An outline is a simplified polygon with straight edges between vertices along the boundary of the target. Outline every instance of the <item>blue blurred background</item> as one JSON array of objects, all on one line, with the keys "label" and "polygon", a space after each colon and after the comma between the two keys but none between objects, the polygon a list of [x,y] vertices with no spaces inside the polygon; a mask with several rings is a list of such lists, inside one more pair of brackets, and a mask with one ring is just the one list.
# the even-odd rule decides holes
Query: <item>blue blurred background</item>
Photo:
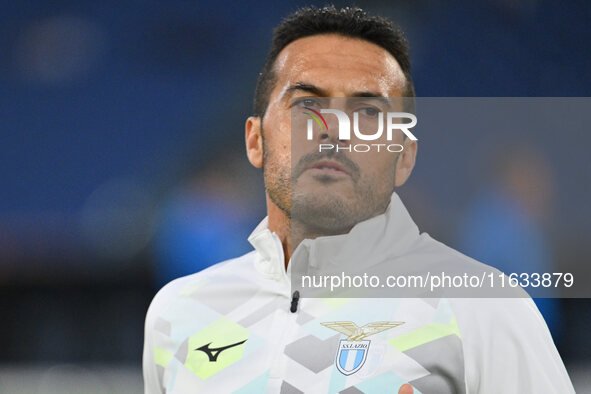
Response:
[{"label": "blue blurred background", "polygon": [[[0,392],[66,392],[82,382],[96,392],[141,392],[140,367],[144,314],[153,295],[165,282],[250,250],[246,237],[265,213],[262,174],[247,163],[243,145],[243,122],[250,113],[254,85],[269,46],[272,30],[287,13],[310,3],[265,1],[246,3],[191,1],[0,1],[0,172],[3,178],[0,199],[0,307],[1,313]],[[585,1],[556,2],[549,0],[490,0],[478,2],[372,1],[355,3],[377,14],[392,17],[408,34],[418,97],[488,96],[590,96],[591,87],[591,6]],[[420,152],[415,175],[400,192],[420,227],[435,237],[490,264],[505,257],[474,240],[516,226],[530,242],[520,255],[542,261],[590,261],[588,184],[578,182],[591,168],[584,147],[591,143],[591,134],[577,136],[578,155],[572,155],[568,135],[558,135],[560,150],[542,143],[507,157],[504,168],[494,168],[485,161],[476,163],[491,177],[489,183],[474,175],[446,190],[446,182],[453,169],[475,164],[481,154],[436,156]],[[559,299],[547,308],[556,343],[580,391],[589,388],[591,305],[588,299]],[[533,180],[536,198],[520,189],[520,179]],[[579,186],[563,194],[559,179],[567,179]],[[523,213],[528,219],[518,220],[513,212]],[[486,187],[508,193],[496,195]]]}]

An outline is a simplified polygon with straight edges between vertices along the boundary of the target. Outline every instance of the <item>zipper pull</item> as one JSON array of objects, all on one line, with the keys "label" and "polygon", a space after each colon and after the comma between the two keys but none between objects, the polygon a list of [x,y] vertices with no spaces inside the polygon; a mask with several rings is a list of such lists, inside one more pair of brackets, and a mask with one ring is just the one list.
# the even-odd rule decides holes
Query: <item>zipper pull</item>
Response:
[{"label": "zipper pull", "polygon": [[297,311],[298,303],[300,296],[299,291],[296,290],[293,294],[292,296],[291,303],[290,311],[293,313],[295,313]]}]

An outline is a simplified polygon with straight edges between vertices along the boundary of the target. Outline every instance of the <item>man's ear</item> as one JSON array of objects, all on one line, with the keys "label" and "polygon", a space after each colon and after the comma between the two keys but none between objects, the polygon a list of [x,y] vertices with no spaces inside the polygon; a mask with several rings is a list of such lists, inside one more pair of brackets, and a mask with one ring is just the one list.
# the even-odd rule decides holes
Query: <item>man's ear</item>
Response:
[{"label": "man's ear", "polygon": [[250,162],[254,167],[261,168],[263,164],[263,147],[261,129],[261,117],[250,116],[245,123],[245,137],[247,156]]},{"label": "man's ear", "polygon": [[397,160],[396,172],[395,175],[395,187],[398,187],[404,184],[410,175],[414,167],[417,151],[418,145],[416,141],[406,138],[404,142],[404,147]]}]

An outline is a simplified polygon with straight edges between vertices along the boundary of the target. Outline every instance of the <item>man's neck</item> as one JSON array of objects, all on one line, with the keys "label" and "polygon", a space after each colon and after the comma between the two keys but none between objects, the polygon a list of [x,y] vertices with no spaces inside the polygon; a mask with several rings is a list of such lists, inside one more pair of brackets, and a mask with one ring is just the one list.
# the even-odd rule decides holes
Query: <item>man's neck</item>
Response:
[{"label": "man's neck", "polygon": [[[277,234],[282,244],[285,268],[287,269],[289,262],[294,251],[301,242],[306,239],[314,239],[323,236],[342,234],[349,233],[352,227],[333,233],[328,233],[320,231],[316,228],[311,228],[300,221],[293,220],[267,196],[267,203],[268,225],[269,230]],[[365,220],[369,219],[381,214],[385,213],[389,205],[390,199],[384,207],[378,210]]]},{"label": "man's neck", "polygon": [[[267,197],[267,203],[268,225],[269,230],[277,234],[282,244],[285,268],[287,269],[290,260],[293,253],[299,244],[305,239],[314,239],[318,237],[328,235],[312,229],[298,221],[292,221],[283,210],[282,210]],[[345,230],[343,233],[349,232]]]},{"label": "man's neck", "polygon": [[268,226],[269,230],[277,234],[282,244],[285,267],[287,270],[288,263],[293,249],[291,231],[291,222],[289,217],[276,205],[267,197],[267,204]]}]

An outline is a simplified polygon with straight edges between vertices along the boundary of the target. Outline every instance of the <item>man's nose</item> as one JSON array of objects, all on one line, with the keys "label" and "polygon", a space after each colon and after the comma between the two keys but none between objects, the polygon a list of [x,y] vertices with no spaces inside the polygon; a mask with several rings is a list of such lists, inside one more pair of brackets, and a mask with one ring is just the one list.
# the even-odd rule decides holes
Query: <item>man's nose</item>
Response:
[{"label": "man's nose", "polygon": [[325,128],[321,131],[319,136],[322,141],[329,141],[334,143],[338,142],[339,138],[339,123],[336,117],[329,115],[325,115],[326,123],[328,128]]},{"label": "man's nose", "polygon": [[326,142],[344,144],[348,144],[350,140],[341,137],[346,136],[351,133],[351,126],[349,117],[346,112],[340,109],[330,108],[330,110],[337,110],[341,113],[337,114],[333,113],[323,113],[323,116],[326,122],[326,127],[320,130],[319,138],[322,142]]}]

